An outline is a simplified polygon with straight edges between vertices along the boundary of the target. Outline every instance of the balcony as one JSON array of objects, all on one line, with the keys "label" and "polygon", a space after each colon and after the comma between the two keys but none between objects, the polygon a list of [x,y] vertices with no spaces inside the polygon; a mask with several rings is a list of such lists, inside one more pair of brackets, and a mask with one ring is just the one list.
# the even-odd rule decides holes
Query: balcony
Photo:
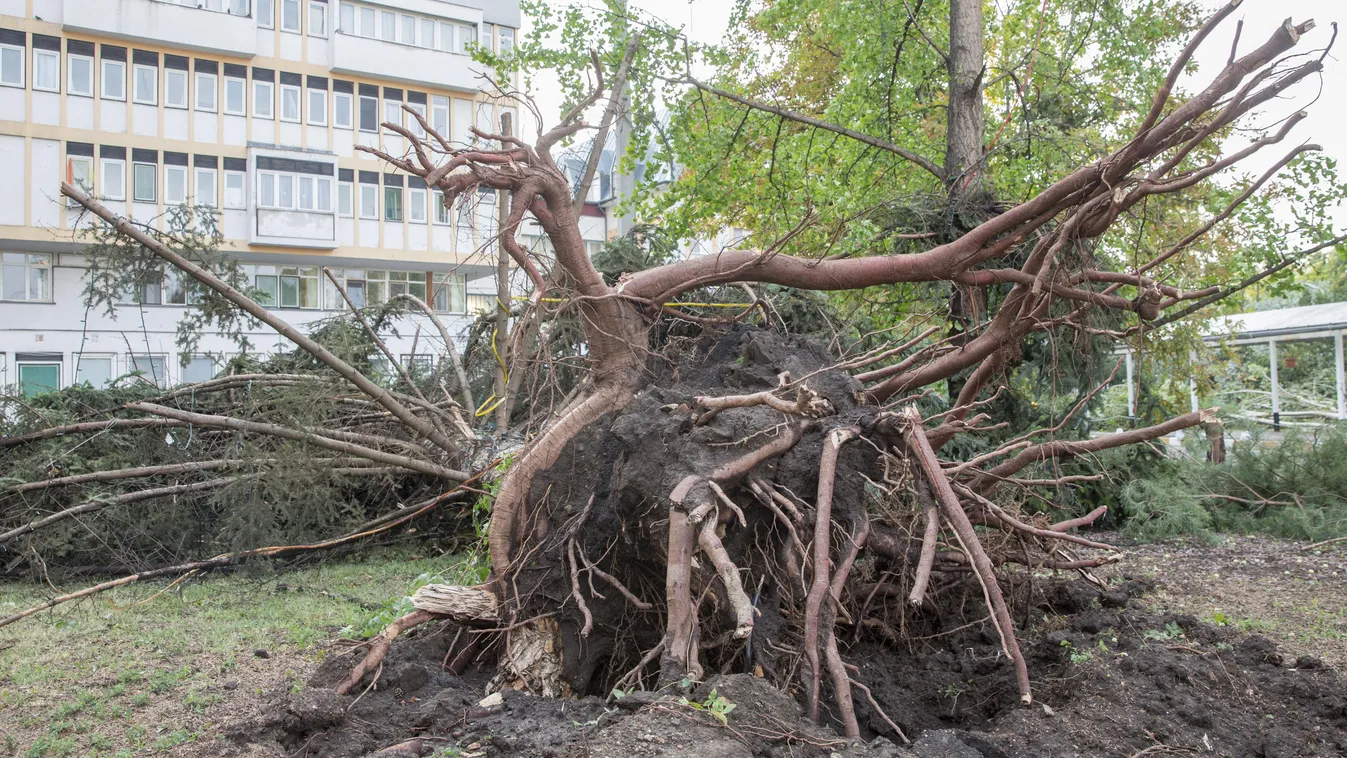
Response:
[{"label": "balcony", "polygon": [[236,1],[216,2],[182,5],[162,0],[64,0],[63,15],[63,29],[131,41],[145,41],[186,50],[249,58],[257,54],[256,24],[251,17],[215,8],[240,9],[247,6]]},{"label": "balcony", "polygon": [[469,56],[364,37],[339,32],[333,35],[331,71],[335,74],[344,74],[399,81],[406,83],[471,92],[477,92],[485,83],[477,77],[482,67],[473,62]]}]

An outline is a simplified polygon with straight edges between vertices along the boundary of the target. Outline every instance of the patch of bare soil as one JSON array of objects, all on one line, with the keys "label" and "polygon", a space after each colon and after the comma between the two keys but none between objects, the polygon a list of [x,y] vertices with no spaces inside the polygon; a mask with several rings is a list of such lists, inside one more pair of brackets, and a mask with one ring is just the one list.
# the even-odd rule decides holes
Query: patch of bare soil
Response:
[{"label": "patch of bare soil", "polygon": [[1184,615],[1146,609],[1152,580],[1118,578],[1107,592],[1079,580],[1025,585],[1022,607],[1033,623],[1023,636],[1038,699],[1031,708],[1018,705],[1010,670],[991,629],[979,623],[953,628],[900,650],[862,639],[848,653],[883,708],[914,741],[906,746],[858,692],[858,715],[872,742],[854,746],[803,718],[795,698],[744,672],[714,678],[683,697],[635,693],[623,698],[544,699],[507,691],[498,702],[482,701],[488,673],[470,667],[460,678],[443,668],[456,628],[427,628],[394,646],[375,687],[357,697],[338,697],[329,690],[353,662],[354,653],[325,661],[299,694],[277,694],[260,715],[237,721],[225,730],[238,751],[256,755],[331,756],[551,756],[560,757],[697,756],[703,758],[766,756],[882,756],[896,758],[999,758],[1191,755],[1272,758],[1347,756],[1347,690],[1341,677],[1316,657],[1291,655],[1264,637]]}]

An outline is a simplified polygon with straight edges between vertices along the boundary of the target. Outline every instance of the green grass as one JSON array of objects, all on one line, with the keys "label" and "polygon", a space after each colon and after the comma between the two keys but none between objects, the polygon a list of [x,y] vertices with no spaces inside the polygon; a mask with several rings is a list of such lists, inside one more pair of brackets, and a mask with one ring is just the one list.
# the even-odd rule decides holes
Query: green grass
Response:
[{"label": "green grass", "polygon": [[[165,589],[166,582],[124,587],[29,618],[0,630],[0,732],[5,756],[117,755],[157,751],[172,755],[190,743],[212,738],[202,731],[227,699],[249,700],[279,680],[291,688],[301,685],[342,629],[368,627],[372,618],[406,595],[415,579],[426,574],[448,581],[477,581],[482,571],[480,562],[457,556],[424,556],[405,548],[381,550],[365,556],[282,571],[256,566],[228,575],[211,575]],[[0,617],[38,603],[51,595],[51,587],[0,583]],[[57,588],[66,592],[79,586],[73,583]]]}]

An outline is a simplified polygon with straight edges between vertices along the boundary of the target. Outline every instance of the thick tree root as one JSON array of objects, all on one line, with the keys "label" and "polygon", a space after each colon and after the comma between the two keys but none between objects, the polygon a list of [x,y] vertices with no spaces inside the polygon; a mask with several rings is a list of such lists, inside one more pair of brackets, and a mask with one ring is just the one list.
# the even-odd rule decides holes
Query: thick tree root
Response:
[{"label": "thick tree root", "polygon": [[426,611],[416,610],[397,619],[388,625],[372,642],[366,657],[351,672],[347,678],[337,687],[336,692],[341,695],[348,695],[356,688],[367,673],[378,669],[389,650],[394,639],[404,631],[436,618],[435,614]]}]

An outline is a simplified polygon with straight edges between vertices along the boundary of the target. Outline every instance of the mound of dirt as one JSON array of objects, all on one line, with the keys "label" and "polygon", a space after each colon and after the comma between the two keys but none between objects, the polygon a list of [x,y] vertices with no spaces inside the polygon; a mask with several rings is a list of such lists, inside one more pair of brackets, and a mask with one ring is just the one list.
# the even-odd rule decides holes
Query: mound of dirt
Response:
[{"label": "mound of dirt", "polygon": [[1041,583],[1027,611],[1037,620],[1023,635],[1039,700],[1031,707],[1020,706],[993,631],[981,624],[952,629],[899,650],[862,640],[848,652],[881,705],[914,742],[900,747],[898,736],[858,697],[858,709],[871,741],[854,745],[804,718],[794,697],[749,674],[719,676],[699,685],[685,698],[638,692],[619,698],[552,699],[505,691],[499,699],[482,697],[491,672],[471,667],[460,677],[444,671],[443,660],[458,629],[450,624],[423,629],[392,649],[377,684],[358,698],[333,696],[329,689],[354,664],[358,651],[328,659],[301,693],[276,695],[259,716],[231,726],[227,733],[242,753],[329,757],[450,755],[621,758],[695,755],[701,758],[840,756],[887,758],[1054,758],[1183,754],[1260,758],[1347,756],[1347,689],[1338,673],[1312,658],[1285,659],[1269,640],[1179,615],[1157,615],[1132,606],[1130,599],[1146,589],[1141,582],[1126,582],[1109,593],[1076,581]]}]

